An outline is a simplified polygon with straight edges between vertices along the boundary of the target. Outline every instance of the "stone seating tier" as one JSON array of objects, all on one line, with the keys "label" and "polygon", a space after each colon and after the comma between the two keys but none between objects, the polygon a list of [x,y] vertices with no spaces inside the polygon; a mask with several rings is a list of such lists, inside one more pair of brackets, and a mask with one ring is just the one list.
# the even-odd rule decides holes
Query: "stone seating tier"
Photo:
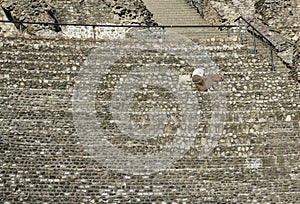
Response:
[{"label": "stone seating tier", "polygon": [[[197,92],[190,80],[193,92],[199,103],[200,119],[195,141],[188,152],[168,170],[150,175],[139,176],[135,175],[127,176],[105,168],[92,159],[91,155],[82,147],[74,126],[71,98],[73,94],[74,80],[87,56],[93,48],[101,46],[101,42],[67,39],[9,38],[1,37],[0,67],[1,115],[1,151],[4,155],[1,176],[4,185],[0,186],[5,198],[17,202],[37,202],[41,199],[46,202],[69,203],[110,202],[166,202],[165,195],[174,202],[196,203],[234,201],[246,203],[254,199],[258,201],[280,201],[275,197],[270,196],[268,188],[274,184],[282,202],[294,202],[293,195],[297,196],[297,181],[299,177],[299,161],[298,157],[299,141],[299,90],[294,82],[289,79],[288,69],[272,72],[268,71],[270,67],[268,60],[259,54],[255,56],[250,54],[251,50],[232,41],[223,42],[222,46],[209,41],[202,47],[215,62],[219,69],[219,74],[226,78],[223,84],[226,97],[226,119],[223,124],[224,128],[217,144],[208,156],[201,157],[203,145],[208,144],[210,118],[213,113],[210,101],[210,92]],[[178,124],[176,117],[169,121],[163,133],[157,135],[157,140],[136,141],[132,142],[118,130],[115,123],[108,113],[106,108],[112,102],[110,96],[118,77],[127,72],[129,67],[134,67],[138,65],[135,60],[130,64],[127,60],[116,63],[118,69],[114,69],[98,86],[96,107],[98,119],[107,130],[106,135],[112,143],[119,146],[123,151],[141,154],[158,151],[160,146],[165,144],[171,139]],[[150,124],[145,114],[149,101],[144,98],[145,89],[137,92],[142,97],[132,115],[142,120],[134,119],[136,127]],[[163,96],[159,102],[170,112],[177,108],[176,101],[169,101],[169,91],[156,92]],[[189,75],[194,68],[185,63],[181,64],[175,61],[168,66],[179,67],[181,75]],[[149,54],[143,58],[155,60],[158,56]]]}]

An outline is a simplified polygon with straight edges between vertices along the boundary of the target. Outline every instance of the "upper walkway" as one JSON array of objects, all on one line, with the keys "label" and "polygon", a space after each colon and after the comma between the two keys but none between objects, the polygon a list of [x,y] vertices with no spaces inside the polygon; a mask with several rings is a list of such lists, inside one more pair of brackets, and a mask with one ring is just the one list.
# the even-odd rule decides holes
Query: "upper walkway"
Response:
[{"label": "upper walkway", "polygon": [[[193,7],[183,0],[144,0],[146,7],[153,13],[153,17],[156,22],[160,25],[175,25],[186,26],[209,25],[197,12]],[[176,32],[185,36],[192,39],[206,39],[214,37],[222,37],[226,36],[226,32],[222,32],[215,28],[195,28],[191,27],[189,28],[168,28],[167,31],[172,32]]]}]

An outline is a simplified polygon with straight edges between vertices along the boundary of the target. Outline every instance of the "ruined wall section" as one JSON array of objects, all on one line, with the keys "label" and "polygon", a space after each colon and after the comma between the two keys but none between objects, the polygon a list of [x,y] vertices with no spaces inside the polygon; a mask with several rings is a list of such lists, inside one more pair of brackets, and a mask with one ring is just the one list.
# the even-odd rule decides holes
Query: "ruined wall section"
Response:
[{"label": "ruined wall section", "polygon": [[63,0],[59,1],[55,0],[51,2],[57,6],[58,12],[58,17],[62,23],[75,23],[94,24],[92,23],[101,24],[105,23],[116,24],[149,24],[153,23],[152,15],[147,9],[144,4],[142,0],[132,0],[134,1],[127,0],[123,1],[109,0],[83,0],[79,1],[75,0]]},{"label": "ruined wall section", "polygon": [[[1,4],[2,9],[7,17],[11,21],[19,21],[41,22],[58,23],[57,16],[56,18],[57,11],[55,7],[46,0],[27,0],[23,1],[13,0],[4,0]],[[53,32],[57,32],[61,31],[59,26],[54,26],[45,24],[39,25],[15,23],[16,28],[21,32],[25,32],[31,35],[38,35],[39,31],[46,30],[49,34],[49,35]]]},{"label": "ruined wall section", "polygon": [[297,41],[299,41],[300,35],[300,1],[298,0],[281,1],[279,0],[274,1],[266,0],[260,0],[255,2],[255,14],[253,19],[254,23],[271,41],[275,46],[277,51],[277,55],[283,60],[292,71],[292,74],[295,79],[299,80],[299,66],[296,62],[299,57],[299,48],[297,48]]},{"label": "ruined wall section", "polygon": [[[5,36],[16,35],[18,34],[18,31],[14,25],[15,24],[9,24],[0,22],[0,31],[1,35]],[[8,20],[7,16],[6,16],[4,11],[1,8],[0,10],[0,19],[3,20]]]},{"label": "ruined wall section", "polygon": [[[9,20],[14,21],[48,22],[62,24],[104,24],[134,24],[151,25],[155,22],[152,19],[152,15],[146,8],[141,0],[128,1],[100,0],[83,0],[79,1],[75,0],[25,0],[21,1],[17,0],[2,0],[0,3],[2,8]],[[24,24],[16,24],[15,25],[17,29],[26,34],[41,36],[62,36],[80,38],[96,38],[100,39],[107,38],[120,38],[124,37],[125,29],[111,28],[107,28],[76,26],[60,26],[44,24],[40,25]]]}]

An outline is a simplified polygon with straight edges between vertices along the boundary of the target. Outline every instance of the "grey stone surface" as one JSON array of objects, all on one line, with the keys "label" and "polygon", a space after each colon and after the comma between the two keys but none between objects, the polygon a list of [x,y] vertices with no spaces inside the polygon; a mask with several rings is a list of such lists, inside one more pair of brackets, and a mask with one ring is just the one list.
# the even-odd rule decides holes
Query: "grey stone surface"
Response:
[{"label": "grey stone surface", "polygon": [[[201,148],[208,143],[209,121],[212,114],[209,93],[197,92],[193,84],[189,82],[199,103],[199,109],[201,116],[195,141],[183,158],[175,163],[173,168],[148,175],[121,174],[104,167],[93,159],[82,146],[73,123],[71,98],[76,77],[91,49],[101,46],[101,42],[86,40],[59,39],[1,37],[0,85],[2,102],[0,106],[1,134],[1,157],[0,198],[3,203],[104,203],[150,203],[254,203],[297,203],[299,196],[299,89],[294,82],[289,80],[287,72],[269,72],[269,66],[264,57],[249,55],[247,49],[231,39],[224,41],[215,40],[200,44],[203,50],[210,50],[212,59],[216,62],[225,81],[227,114],[223,132],[217,144],[206,157],[201,158]],[[178,124],[176,122],[178,104],[174,100],[172,94],[165,90],[146,87],[135,95],[130,106],[132,110],[132,122],[138,128],[146,127],[149,122],[149,114],[143,114],[156,100],[166,111],[171,111],[162,135],[144,140],[138,140],[126,137],[118,130],[116,122],[112,118],[109,109],[111,97],[120,76],[142,64],[155,62],[174,67],[184,74],[188,74],[194,69],[189,65],[173,57],[160,56],[152,52],[121,59],[114,65],[112,70],[99,83],[96,106],[98,120],[106,130],[109,141],[124,151],[138,154],[149,154],[157,151],[171,140]]]},{"label": "grey stone surface", "polygon": [[[167,112],[167,123],[162,123],[163,131],[156,136],[142,140],[123,134],[118,128],[118,121],[113,118],[109,107],[112,103],[112,96],[120,80],[126,78],[126,74],[141,66],[157,64],[166,66],[178,71],[185,82],[190,86],[199,106],[194,109],[201,115],[193,144],[182,158],[174,163],[173,168],[158,171],[149,175],[136,175],[120,173],[105,167],[95,160],[83,146],[74,125],[72,101],[75,80],[92,50],[110,42],[106,39],[98,40],[87,38],[69,38],[65,36],[5,36],[0,33],[0,199],[1,203],[66,203],[70,204],[89,203],[300,203],[300,163],[299,159],[300,129],[300,87],[289,76],[288,70],[283,68],[271,73],[269,61],[260,51],[256,56],[249,44],[240,44],[237,35],[226,38],[211,38],[205,41],[193,39],[218,67],[220,75],[224,77],[223,87],[226,95],[226,120],[221,124],[225,126],[215,147],[209,139],[210,125],[213,112],[210,92],[197,92],[195,87],[188,77],[195,67],[176,56],[158,53],[150,50],[137,54],[125,56],[114,63],[110,72],[104,74],[97,87],[95,104],[97,119],[107,134],[107,139],[124,152],[145,155],[158,152],[173,141],[180,118],[180,107],[171,91],[156,87],[144,86],[134,95],[130,104],[131,124],[138,129],[147,128],[153,116],[149,113],[154,104],[160,107],[157,117],[162,109]],[[297,48],[292,62],[299,65],[299,40],[296,40]],[[204,158],[202,149],[206,144],[213,147]],[[192,59],[199,57],[196,53],[187,51],[187,55]],[[142,40],[131,31],[126,35]],[[70,1],[59,1],[63,4],[70,8]],[[174,83],[174,79],[165,77],[166,82]],[[106,56],[115,54],[109,49]],[[157,32],[163,40],[163,32]],[[209,68],[204,62],[201,66]]]}]

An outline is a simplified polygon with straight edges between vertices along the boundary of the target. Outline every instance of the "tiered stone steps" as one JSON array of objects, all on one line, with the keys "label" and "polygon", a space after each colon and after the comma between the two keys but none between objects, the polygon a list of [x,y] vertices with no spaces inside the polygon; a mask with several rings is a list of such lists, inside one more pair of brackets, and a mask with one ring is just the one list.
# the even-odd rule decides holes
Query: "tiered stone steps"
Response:
[{"label": "tiered stone steps", "polygon": [[[251,55],[246,45],[239,46],[237,41],[226,41],[220,46],[219,42],[200,43],[216,63],[220,73],[225,79],[223,85],[226,96],[226,118],[223,131],[217,144],[206,157],[202,157],[201,150],[210,128],[210,121],[212,112],[209,92],[197,92],[191,81],[192,90],[199,102],[201,116],[195,141],[185,156],[174,164],[174,168],[147,176],[137,176],[120,174],[105,167],[93,160],[83,147],[74,126],[72,99],[75,80],[83,63],[93,48],[101,46],[100,42],[63,39],[46,39],[6,38],[2,37],[1,41],[0,54],[0,109],[1,133],[0,150],[2,156],[1,187],[5,201],[18,202],[31,202],[40,201],[56,203],[103,202],[176,202],[199,203],[212,202],[216,203],[225,201],[247,203],[253,200],[260,202],[272,199],[266,186],[273,186],[273,190],[280,193],[280,201],[287,203],[292,202],[292,195],[296,196],[299,188],[296,183],[299,178],[299,104],[299,87],[292,81],[288,79],[288,72],[270,72],[268,61],[260,55]],[[142,141],[132,144],[116,130],[104,109],[111,101],[105,98],[113,89],[113,84],[118,80],[117,75],[124,74],[131,62],[121,61],[109,76],[100,83],[97,93],[98,100],[96,106],[99,119],[111,132],[106,132],[113,143],[129,150],[147,153],[157,145],[164,144],[165,140],[147,144]],[[191,73],[193,67],[185,65],[181,74],[186,75]],[[168,107],[176,107],[176,101],[169,101],[165,98],[160,98],[161,102],[168,102]],[[138,125],[148,124],[140,120],[133,120]],[[169,125],[174,128],[177,121],[171,121]],[[282,184],[288,185],[286,189]],[[197,57],[190,53],[191,57]]]},{"label": "tiered stone steps", "polygon": [[[144,3],[149,10],[153,13],[153,18],[159,25],[188,26],[209,25],[204,19],[200,17],[196,10],[184,0],[144,0]],[[189,38],[195,38],[204,40],[208,38],[215,37],[223,37],[227,35],[226,31],[220,32],[215,32],[219,30],[216,28],[200,28],[202,27],[195,28],[191,28],[184,27],[186,28],[170,28],[165,31],[171,32],[175,32],[184,35]]]},{"label": "tiered stone steps", "polygon": [[[169,25],[190,26],[205,25],[209,25],[186,0],[144,0],[144,3],[147,7],[153,14],[154,20],[160,25]],[[196,39],[199,41],[203,41],[213,39],[224,39],[228,38],[228,35],[235,38],[239,38],[238,28],[230,29],[228,30],[225,28],[221,30],[216,28],[208,27],[200,27],[198,28],[187,27],[183,28],[170,28],[165,30],[168,32],[173,32],[178,33],[187,37],[191,39]],[[256,39],[256,49],[257,53],[262,54],[268,59],[270,58],[270,51],[268,47],[263,43]],[[249,53],[254,53],[254,49],[253,40],[252,36],[244,30],[242,32],[243,44],[247,44],[249,49]],[[278,57],[273,53],[274,63],[278,71],[282,70],[286,70],[286,67]],[[269,59],[270,69],[271,69],[271,61]]]}]

